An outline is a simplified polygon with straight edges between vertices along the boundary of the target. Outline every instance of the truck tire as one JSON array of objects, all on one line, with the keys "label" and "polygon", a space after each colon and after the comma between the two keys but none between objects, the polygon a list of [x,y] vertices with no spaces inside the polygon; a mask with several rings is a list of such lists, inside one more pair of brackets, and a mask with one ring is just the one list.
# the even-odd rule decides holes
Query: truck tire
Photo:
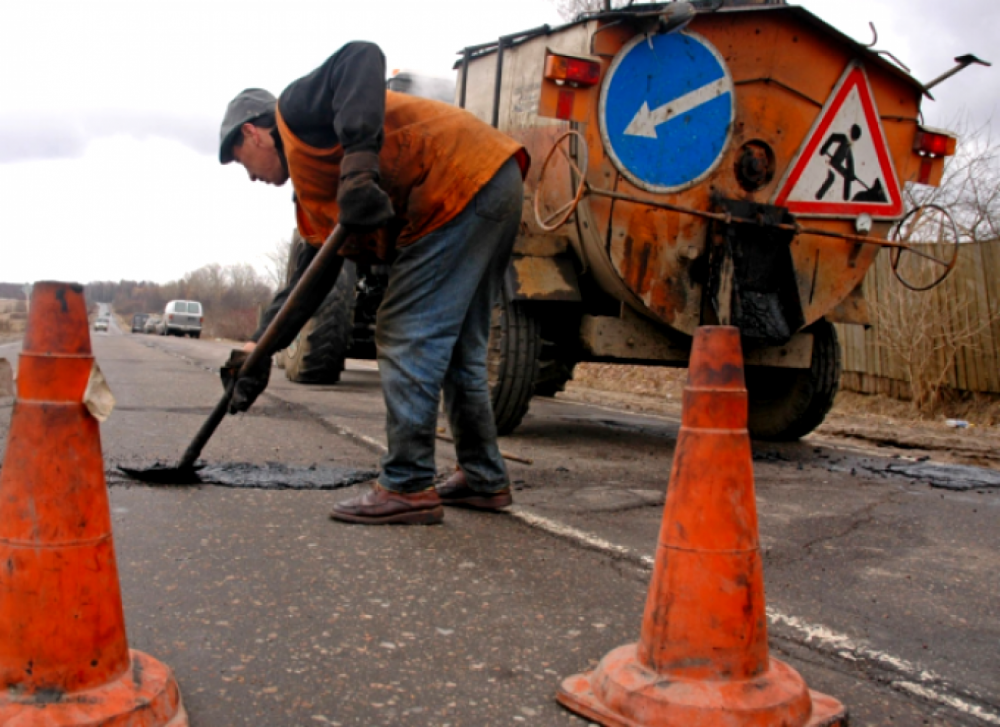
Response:
[{"label": "truck tire", "polygon": [[491,398],[498,434],[505,435],[514,431],[527,412],[534,392],[537,373],[537,360],[541,344],[540,325],[528,306],[521,302],[511,301],[504,290],[500,301],[494,308],[489,342],[488,369]]},{"label": "truck tire", "polygon": [[820,425],[832,406],[838,389],[841,371],[841,353],[834,325],[823,318],[804,330],[814,336],[812,363],[809,369],[748,368],[745,373],[749,399],[749,413],[748,428],[751,438],[774,441],[792,441],[801,438]]},{"label": "truck tire", "polygon": [[294,341],[284,351],[284,366],[287,379],[298,383],[311,384],[333,384],[339,381],[351,343],[355,303],[355,289],[357,278],[355,263],[345,261],[336,283],[314,316],[308,321]]}]

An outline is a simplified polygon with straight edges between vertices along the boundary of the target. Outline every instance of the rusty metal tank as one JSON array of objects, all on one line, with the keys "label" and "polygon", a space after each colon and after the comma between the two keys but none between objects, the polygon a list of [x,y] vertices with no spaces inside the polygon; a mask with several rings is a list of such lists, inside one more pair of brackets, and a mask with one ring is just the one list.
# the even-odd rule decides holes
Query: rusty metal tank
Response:
[{"label": "rusty metal tank", "polygon": [[[578,361],[610,361],[685,366],[691,336],[699,325],[720,322],[740,327],[748,366],[752,434],[777,439],[797,438],[818,425],[832,403],[839,377],[839,348],[831,322],[865,323],[865,311],[858,287],[895,224],[904,217],[903,184],[939,184],[945,156],[954,152],[954,137],[921,126],[920,105],[927,89],[893,62],[855,42],[804,9],[778,2],[715,2],[642,5],[587,16],[560,28],[541,27],[466,50],[459,65],[458,103],[523,143],[534,160],[526,182],[525,215],[498,329],[524,324],[538,340],[532,350],[508,350],[514,344],[497,342],[491,364],[495,380],[513,355],[533,359],[533,393],[553,393]],[[517,424],[528,405],[509,405]]]}]

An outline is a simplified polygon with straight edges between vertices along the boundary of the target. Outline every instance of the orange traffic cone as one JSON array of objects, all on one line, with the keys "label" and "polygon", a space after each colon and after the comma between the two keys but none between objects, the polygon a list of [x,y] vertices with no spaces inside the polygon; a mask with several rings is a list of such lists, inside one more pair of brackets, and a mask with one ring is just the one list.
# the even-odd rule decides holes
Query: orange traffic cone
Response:
[{"label": "orange traffic cone", "polygon": [[608,652],[594,672],[565,679],[557,699],[568,708],[608,727],[842,727],[847,725],[847,712],[835,699],[810,691],[796,671],[768,654],[762,563],[760,558],[750,442],[747,430],[747,398],[738,328],[717,326],[697,329],[683,401],[682,423],[668,489],[654,569],[639,641]]},{"label": "orange traffic cone", "polygon": [[10,727],[44,726],[187,727],[188,721],[176,683],[169,668],[147,655],[128,648],[112,535],[98,424],[83,402],[93,365],[83,290],[79,285],[47,282],[34,285],[18,375],[17,390],[5,459],[0,474],[0,724]]}]

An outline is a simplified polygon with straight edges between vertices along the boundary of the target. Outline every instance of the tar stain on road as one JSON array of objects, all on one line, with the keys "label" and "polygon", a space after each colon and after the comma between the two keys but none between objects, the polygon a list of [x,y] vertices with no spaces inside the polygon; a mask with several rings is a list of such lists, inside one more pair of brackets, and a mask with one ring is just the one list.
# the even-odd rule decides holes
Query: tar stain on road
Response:
[{"label": "tar stain on road", "polygon": [[934,462],[925,456],[915,460],[902,459],[898,454],[888,458],[876,458],[839,454],[835,451],[817,447],[812,449],[811,454],[800,450],[753,450],[753,460],[757,462],[795,463],[800,471],[805,464],[825,468],[828,472],[875,475],[883,478],[895,476],[916,484],[925,484],[933,488],[957,491],[1000,489],[1000,471],[974,466]]},{"label": "tar stain on road", "polygon": [[1000,472],[983,468],[961,465],[946,465],[927,461],[925,462],[901,462],[889,464],[884,470],[921,482],[926,482],[932,487],[960,491],[990,488],[1000,488]]}]

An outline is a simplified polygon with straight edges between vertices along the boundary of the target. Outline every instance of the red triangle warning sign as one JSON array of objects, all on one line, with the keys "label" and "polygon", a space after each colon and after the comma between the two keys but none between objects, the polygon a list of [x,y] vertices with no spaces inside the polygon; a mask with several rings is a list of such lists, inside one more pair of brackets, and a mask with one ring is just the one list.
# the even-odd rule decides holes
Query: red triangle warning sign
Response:
[{"label": "red triangle warning sign", "polygon": [[778,188],[774,204],[785,207],[794,214],[807,217],[855,217],[866,213],[877,219],[897,219],[903,214],[904,206],[900,189],[868,80],[862,66],[852,63],[848,67],[825,105],[802,147]]}]

